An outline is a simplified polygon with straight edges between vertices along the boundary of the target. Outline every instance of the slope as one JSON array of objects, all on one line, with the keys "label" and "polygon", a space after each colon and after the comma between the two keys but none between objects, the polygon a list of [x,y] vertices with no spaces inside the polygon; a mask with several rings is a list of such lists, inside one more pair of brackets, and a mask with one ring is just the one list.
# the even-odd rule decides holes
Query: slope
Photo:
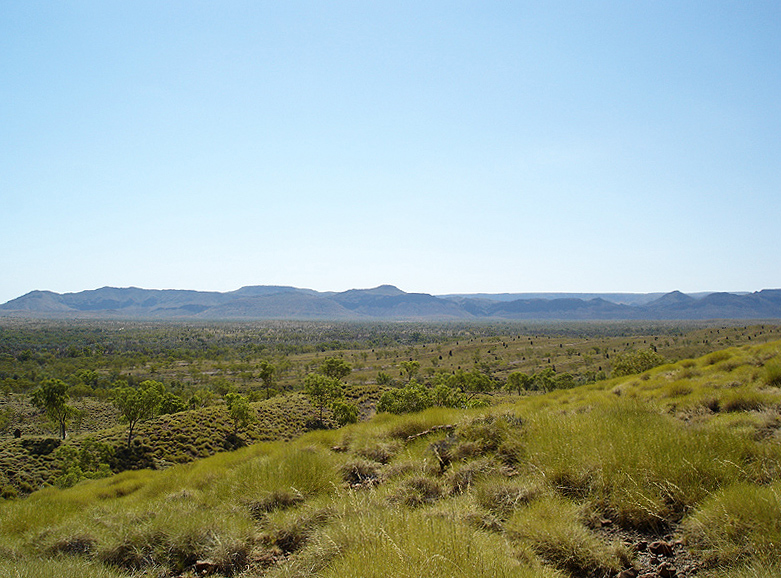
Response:
[{"label": "slope", "polygon": [[0,574],[26,576],[27,568],[67,576],[129,576],[143,570],[171,575],[380,577],[409,575],[553,577],[600,576],[760,576],[779,575],[777,553],[781,543],[781,341],[763,345],[718,351],[701,358],[657,367],[648,372],[548,394],[521,396],[511,405],[479,411],[440,409],[404,416],[381,415],[346,429],[312,432],[292,442],[266,442],[161,471],[137,471],[83,483],[64,491],[48,489],[21,501],[0,503]]}]

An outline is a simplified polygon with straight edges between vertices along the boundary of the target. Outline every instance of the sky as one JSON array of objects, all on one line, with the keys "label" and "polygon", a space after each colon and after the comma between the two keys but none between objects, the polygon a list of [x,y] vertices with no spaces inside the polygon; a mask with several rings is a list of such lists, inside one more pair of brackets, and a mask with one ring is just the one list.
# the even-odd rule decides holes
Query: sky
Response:
[{"label": "sky", "polygon": [[392,284],[406,291],[424,293],[750,291],[781,287],[781,3],[756,1],[370,1],[68,1],[4,0],[0,5],[0,304],[34,290],[73,292],[106,286],[229,291],[248,285],[288,285],[330,292]]}]

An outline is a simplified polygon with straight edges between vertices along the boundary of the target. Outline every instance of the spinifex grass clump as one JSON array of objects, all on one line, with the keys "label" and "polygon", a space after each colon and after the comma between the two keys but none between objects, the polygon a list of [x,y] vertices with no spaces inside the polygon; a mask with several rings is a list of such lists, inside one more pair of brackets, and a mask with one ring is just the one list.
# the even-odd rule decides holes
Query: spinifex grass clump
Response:
[{"label": "spinifex grass clump", "polygon": [[366,503],[365,507],[343,511],[333,529],[328,532],[328,540],[338,548],[340,555],[316,575],[337,578],[386,578],[390,576],[425,576],[431,578],[461,576],[478,578],[513,577],[553,578],[561,574],[538,563],[522,563],[515,559],[511,546],[502,536],[474,529],[458,519],[444,516],[435,516],[424,510],[378,508]]},{"label": "spinifex grass clump", "polygon": [[781,543],[781,480],[767,486],[760,486],[744,483],[736,484],[713,494],[683,523],[683,532],[690,546],[698,550],[706,563],[710,565],[732,564],[753,558],[768,563],[777,562]]},{"label": "spinifex grass clump", "polygon": [[581,413],[541,412],[529,416],[523,436],[528,454],[527,467],[531,473],[538,472],[559,494],[590,501],[624,526],[641,529],[662,529],[677,521],[711,492],[731,483],[762,478],[768,460],[775,460],[779,456],[756,454],[754,440],[739,432],[726,433],[713,427],[688,425],[636,401],[617,398],[605,400]]},{"label": "spinifex grass clump", "polygon": [[568,499],[553,494],[543,496],[534,500],[526,507],[516,510],[505,526],[507,535],[512,539],[528,544],[545,560],[575,576],[611,576],[630,564],[630,552],[620,544],[609,544],[583,524],[581,508]]},{"label": "spinifex grass clump", "polygon": [[769,386],[776,387],[781,387],[781,362],[775,361],[776,362],[768,363],[765,367],[765,376],[766,382]]},{"label": "spinifex grass clump", "polygon": [[55,558],[57,559],[17,560],[0,560],[0,576],[12,578],[126,578],[127,575],[118,569],[92,563],[86,560],[70,558]]}]

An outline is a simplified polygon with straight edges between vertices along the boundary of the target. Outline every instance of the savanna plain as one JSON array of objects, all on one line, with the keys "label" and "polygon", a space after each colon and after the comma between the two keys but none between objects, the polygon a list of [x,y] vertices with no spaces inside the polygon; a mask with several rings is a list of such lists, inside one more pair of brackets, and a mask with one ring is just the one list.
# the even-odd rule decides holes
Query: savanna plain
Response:
[{"label": "savanna plain", "polygon": [[465,323],[330,323],[326,322],[168,323],[2,319],[0,333],[0,576],[16,578],[373,577],[486,577],[755,578],[781,575],[781,328],[777,322]]}]

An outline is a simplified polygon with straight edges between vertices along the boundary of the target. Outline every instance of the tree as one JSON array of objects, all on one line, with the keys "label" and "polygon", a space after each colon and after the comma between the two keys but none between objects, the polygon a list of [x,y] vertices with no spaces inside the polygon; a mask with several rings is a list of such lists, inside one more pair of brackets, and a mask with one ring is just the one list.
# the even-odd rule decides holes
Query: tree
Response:
[{"label": "tree", "polygon": [[152,380],[145,380],[136,387],[131,387],[126,385],[118,387],[113,391],[112,401],[115,406],[120,411],[122,420],[129,424],[127,443],[130,448],[134,430],[137,424],[150,419],[156,415],[159,409],[165,389],[162,383]]},{"label": "tree", "polygon": [[409,382],[415,377],[419,370],[420,366],[420,361],[402,361],[400,364],[403,370],[407,376],[407,381]]},{"label": "tree", "polygon": [[229,414],[234,423],[234,435],[237,435],[239,428],[246,428],[255,418],[248,400],[245,396],[235,393],[227,393],[225,398]]},{"label": "tree", "polygon": [[491,378],[477,370],[466,372],[462,370],[458,370],[455,374],[450,376],[449,381],[450,387],[457,387],[467,395],[467,401],[473,397],[478,393],[483,393],[491,391],[496,387]]},{"label": "tree", "polygon": [[187,410],[188,406],[181,397],[171,392],[165,392],[161,397],[158,412],[161,415],[178,413]]},{"label": "tree", "polygon": [[31,403],[40,409],[43,409],[50,420],[58,426],[60,437],[64,440],[66,436],[66,426],[68,421],[75,411],[74,408],[66,403],[69,401],[68,390],[69,386],[63,381],[59,379],[46,379],[41,384],[31,395]]},{"label": "tree", "polygon": [[351,365],[339,358],[329,357],[322,362],[318,370],[321,374],[337,380],[341,380],[347,376],[352,370]]},{"label": "tree", "polygon": [[533,379],[528,375],[519,371],[508,374],[506,387],[509,391],[513,391],[517,390],[520,396],[522,390],[528,389]]},{"label": "tree", "polygon": [[623,376],[641,373],[664,363],[664,358],[651,348],[644,350],[634,351],[623,355],[619,355],[613,363],[613,367],[612,376]]},{"label": "tree", "polygon": [[273,364],[263,359],[259,364],[259,376],[263,382],[266,390],[266,399],[270,399],[270,390],[273,385],[276,368]]},{"label": "tree", "polygon": [[304,391],[314,406],[319,408],[319,418],[322,423],[324,407],[331,405],[335,400],[340,399],[343,395],[342,383],[336,378],[319,373],[313,373],[307,375],[304,381]]},{"label": "tree", "polygon": [[538,391],[547,392],[555,389],[555,384],[556,374],[553,368],[548,367],[540,372],[532,375],[532,389]]}]

